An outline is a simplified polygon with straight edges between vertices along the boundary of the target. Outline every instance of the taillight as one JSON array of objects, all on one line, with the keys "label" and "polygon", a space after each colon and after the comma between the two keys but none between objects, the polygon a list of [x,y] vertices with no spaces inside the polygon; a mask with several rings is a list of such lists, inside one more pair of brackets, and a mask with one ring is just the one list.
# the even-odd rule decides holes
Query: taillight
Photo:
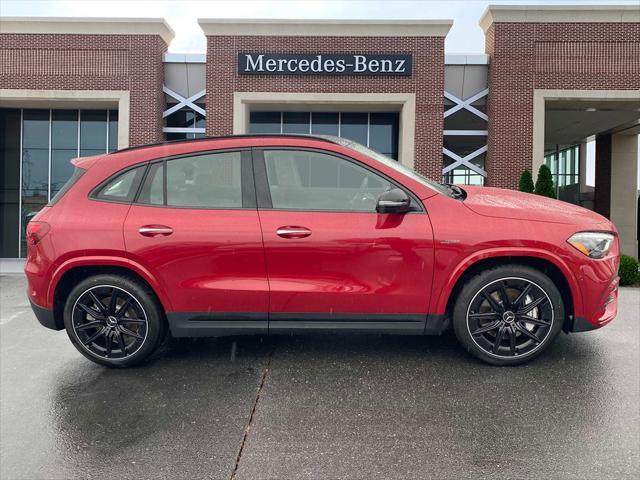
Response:
[{"label": "taillight", "polygon": [[37,245],[46,235],[50,231],[50,226],[48,223],[39,221],[30,221],[27,225],[26,237],[28,245],[33,246]]}]

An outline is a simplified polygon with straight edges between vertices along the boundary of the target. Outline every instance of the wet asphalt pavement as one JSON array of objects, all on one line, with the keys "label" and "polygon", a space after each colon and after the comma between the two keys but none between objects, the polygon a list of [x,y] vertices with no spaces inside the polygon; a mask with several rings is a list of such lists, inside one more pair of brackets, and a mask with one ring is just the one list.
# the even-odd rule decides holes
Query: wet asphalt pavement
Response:
[{"label": "wet asphalt pavement", "polygon": [[[462,352],[452,337],[317,336],[186,340],[170,340],[152,362],[132,370],[111,370],[90,363],[73,348],[65,333],[41,328],[27,305],[22,276],[0,277],[0,447],[0,479],[136,478],[243,479],[290,478],[511,478],[606,479],[637,478],[640,473],[640,289],[622,289],[619,319],[600,331],[568,336],[563,333],[548,353],[530,365],[508,369],[485,366]],[[236,358],[231,358],[233,340],[237,341]]]}]

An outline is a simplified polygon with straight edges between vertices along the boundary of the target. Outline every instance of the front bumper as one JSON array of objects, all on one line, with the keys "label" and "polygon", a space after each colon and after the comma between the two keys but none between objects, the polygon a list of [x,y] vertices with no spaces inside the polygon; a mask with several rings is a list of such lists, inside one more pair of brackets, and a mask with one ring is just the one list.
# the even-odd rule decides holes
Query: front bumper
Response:
[{"label": "front bumper", "polygon": [[40,307],[30,300],[31,307],[36,317],[40,324],[47,328],[55,330],[61,330],[65,327],[63,325],[59,325],[56,321],[53,311]]},{"label": "front bumper", "polygon": [[609,323],[616,317],[618,308],[618,297],[619,277],[615,277],[604,293],[600,298],[593,316],[591,319],[579,316],[574,318],[566,323],[564,328],[566,332],[583,332],[597,329]]}]

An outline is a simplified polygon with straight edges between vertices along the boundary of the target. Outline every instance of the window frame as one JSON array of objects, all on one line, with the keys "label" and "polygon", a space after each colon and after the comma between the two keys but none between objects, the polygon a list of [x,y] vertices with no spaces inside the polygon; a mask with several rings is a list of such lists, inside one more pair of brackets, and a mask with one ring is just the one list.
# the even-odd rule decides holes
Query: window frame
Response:
[{"label": "window frame", "polygon": [[404,191],[411,198],[411,210],[405,214],[423,214],[427,212],[424,205],[415,193],[391,177],[380,171],[366,164],[355,159],[333,151],[309,147],[285,146],[270,146],[268,147],[256,147],[252,148],[253,163],[254,167],[253,169],[258,210],[305,212],[346,213],[355,213],[376,215],[380,214],[375,211],[370,212],[359,210],[339,210],[296,208],[277,208],[273,206],[266,168],[265,151],[280,151],[285,150],[304,151],[332,156],[351,163],[381,177],[395,187]]},{"label": "window frame", "polygon": [[[144,174],[132,203],[134,205],[156,208],[183,209],[194,210],[245,210],[250,209],[255,210],[257,206],[251,151],[247,148],[229,148],[225,149],[207,150],[186,153],[152,160],[147,163],[147,167]],[[170,161],[199,156],[210,155],[219,153],[240,153],[241,165],[240,171],[241,179],[241,192],[242,206],[238,207],[214,207],[192,206],[177,206],[167,204],[167,162]],[[141,194],[152,166],[162,162],[163,182],[163,204],[152,204],[140,202],[139,198]]]}]

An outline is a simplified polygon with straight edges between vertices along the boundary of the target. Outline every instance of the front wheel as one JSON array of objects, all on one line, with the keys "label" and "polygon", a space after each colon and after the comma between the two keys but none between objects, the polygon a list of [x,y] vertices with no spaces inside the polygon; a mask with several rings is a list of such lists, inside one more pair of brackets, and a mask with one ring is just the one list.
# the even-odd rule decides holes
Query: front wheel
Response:
[{"label": "front wheel", "polygon": [[69,337],[76,348],[87,358],[102,365],[113,367],[124,367],[141,363],[152,353],[165,337],[166,327],[162,308],[152,292],[148,288],[129,277],[111,274],[104,274],[90,277],[80,282],[71,292],[66,302],[64,313],[64,322]]},{"label": "front wheel", "polygon": [[538,270],[522,265],[507,265],[484,271],[473,277],[464,285],[456,301],[453,312],[453,323],[455,334],[459,341],[471,354],[488,363],[496,365],[513,365],[523,363],[540,355],[553,341],[560,332],[564,318],[564,305],[559,291],[551,279]]}]

